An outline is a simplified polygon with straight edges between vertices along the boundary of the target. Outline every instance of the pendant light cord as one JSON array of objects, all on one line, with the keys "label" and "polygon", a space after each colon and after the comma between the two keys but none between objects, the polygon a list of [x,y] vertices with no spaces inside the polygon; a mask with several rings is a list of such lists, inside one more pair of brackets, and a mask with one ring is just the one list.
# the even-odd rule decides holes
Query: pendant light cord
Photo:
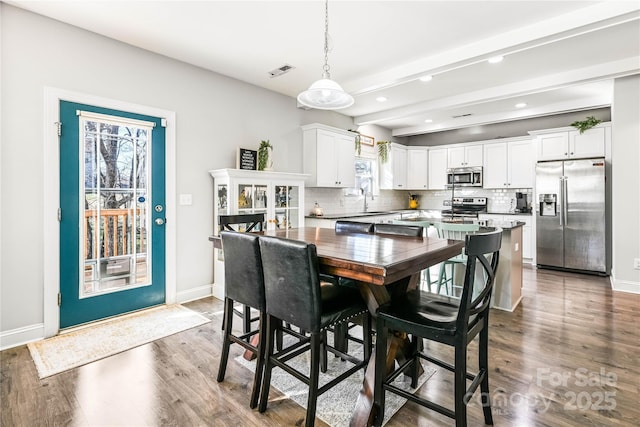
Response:
[{"label": "pendant light cord", "polygon": [[328,18],[329,20],[328,11],[328,0],[325,0],[325,21],[324,44],[324,55],[325,53],[324,59],[325,61],[323,69],[323,79],[330,79],[330,75],[329,71],[330,67],[328,63],[328,49],[329,51],[328,42]]}]

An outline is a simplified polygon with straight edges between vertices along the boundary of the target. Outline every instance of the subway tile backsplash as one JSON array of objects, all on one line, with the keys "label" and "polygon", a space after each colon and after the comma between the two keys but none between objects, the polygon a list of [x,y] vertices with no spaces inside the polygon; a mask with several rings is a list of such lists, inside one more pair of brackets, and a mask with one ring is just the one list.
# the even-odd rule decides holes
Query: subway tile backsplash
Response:
[{"label": "subway tile backsplash", "polygon": [[[313,188],[309,187],[305,189],[305,215],[308,215],[316,202],[322,207],[325,214],[357,213],[364,211],[364,196],[356,189]],[[410,191],[396,190],[380,190],[380,194],[372,198],[368,194],[367,199],[368,211],[384,211],[402,209],[408,209],[409,194],[417,194],[419,198],[419,209],[425,209],[442,210],[443,201],[451,199],[451,190]],[[472,188],[468,189],[456,189],[455,197],[487,197],[488,212],[503,213],[512,213],[516,206],[516,192],[522,192],[528,194],[528,202],[531,207],[533,194],[531,188],[519,189],[491,189]]]}]

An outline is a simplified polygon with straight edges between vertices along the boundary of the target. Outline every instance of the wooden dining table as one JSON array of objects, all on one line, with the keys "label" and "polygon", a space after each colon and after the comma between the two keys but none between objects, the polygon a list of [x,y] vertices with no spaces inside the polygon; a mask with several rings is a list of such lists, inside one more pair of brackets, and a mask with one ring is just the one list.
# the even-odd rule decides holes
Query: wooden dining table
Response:
[{"label": "wooden dining table", "polygon": [[[357,282],[362,296],[373,316],[380,305],[418,286],[421,271],[459,254],[464,246],[464,242],[433,237],[416,237],[376,234],[345,233],[326,228],[304,227],[281,230],[266,230],[262,234],[312,243],[316,246],[321,273],[352,279]],[[365,378],[349,425],[358,427],[372,425],[375,414],[375,408],[373,404],[373,389],[375,369],[375,358],[371,357],[365,374]],[[405,334],[394,334],[389,341],[387,353],[387,366],[393,366],[393,359],[402,364],[409,351],[409,342]],[[216,247],[220,247],[220,238],[211,237]]]}]

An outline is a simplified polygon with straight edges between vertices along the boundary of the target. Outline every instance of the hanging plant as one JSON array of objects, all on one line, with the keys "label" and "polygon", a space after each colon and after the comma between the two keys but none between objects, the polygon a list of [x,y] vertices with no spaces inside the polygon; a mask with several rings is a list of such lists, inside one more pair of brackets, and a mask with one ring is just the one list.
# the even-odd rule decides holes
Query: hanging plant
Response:
[{"label": "hanging plant", "polygon": [[388,160],[389,149],[390,143],[389,141],[377,141],[378,151],[379,158],[382,163],[386,163]]},{"label": "hanging plant", "polygon": [[361,136],[359,132],[351,129],[348,129],[348,131],[356,133],[355,140],[355,150],[357,154],[357,155],[361,155]]},{"label": "hanging plant", "polygon": [[259,147],[258,152],[258,170],[271,170],[272,164],[270,160],[270,155],[273,148],[269,140],[262,140]]},{"label": "hanging plant", "polygon": [[570,125],[580,130],[579,131],[581,135],[583,133],[587,130],[597,125],[603,121],[598,119],[597,119],[593,116],[589,116],[583,121],[576,121]]}]

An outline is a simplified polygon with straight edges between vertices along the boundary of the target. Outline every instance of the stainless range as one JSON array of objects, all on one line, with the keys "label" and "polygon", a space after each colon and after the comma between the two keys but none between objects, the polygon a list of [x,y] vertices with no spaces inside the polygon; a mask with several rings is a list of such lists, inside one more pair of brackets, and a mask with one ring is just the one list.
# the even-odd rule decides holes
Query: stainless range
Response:
[{"label": "stainless range", "polygon": [[441,212],[443,217],[477,219],[479,214],[487,212],[487,198],[483,197],[455,197],[452,199],[442,201],[444,209]]}]

